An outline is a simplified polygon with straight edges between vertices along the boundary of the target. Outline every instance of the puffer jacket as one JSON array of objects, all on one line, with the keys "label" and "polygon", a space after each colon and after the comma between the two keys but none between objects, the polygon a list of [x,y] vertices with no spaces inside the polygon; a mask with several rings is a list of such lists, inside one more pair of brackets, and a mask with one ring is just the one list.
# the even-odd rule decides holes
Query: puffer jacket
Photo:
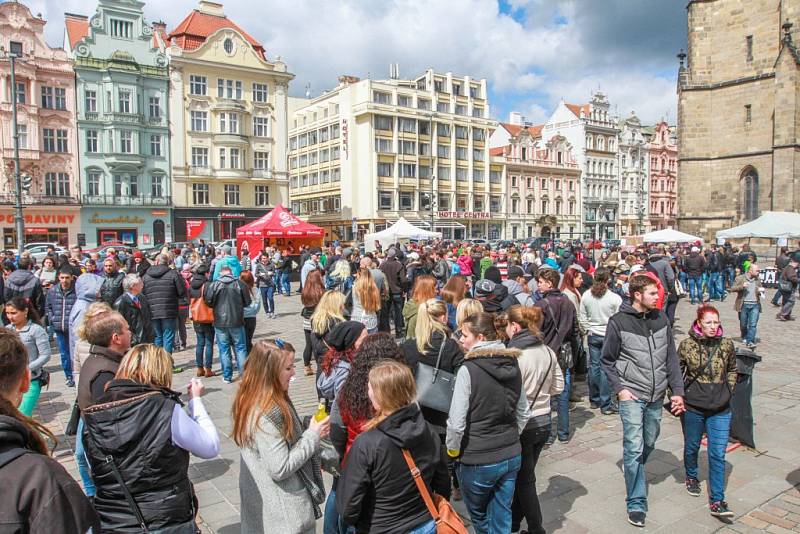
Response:
[{"label": "puffer jacket", "polygon": [[727,410],[737,381],[736,351],[733,342],[728,338],[723,337],[722,327],[719,327],[716,337],[710,338],[704,337],[696,322],[689,330],[689,337],[681,341],[678,348],[678,356],[684,381],[686,409],[709,416]]},{"label": "puffer jacket", "polygon": [[214,316],[214,326],[221,328],[236,328],[244,326],[244,308],[251,304],[250,292],[242,281],[229,274],[224,274],[217,280],[206,285],[204,292],[204,298],[207,305],[213,308]]},{"label": "puffer jacket", "polygon": [[516,299],[518,304],[527,307],[532,307],[534,303],[533,297],[528,293],[525,292],[523,286],[514,280],[504,280],[502,283],[508,290],[510,296]]},{"label": "puffer jacket", "polygon": [[178,309],[180,301],[185,298],[186,289],[185,282],[178,272],[165,265],[156,265],[149,268],[143,277],[144,287],[143,292],[149,303],[153,319],[174,319],[178,317]]},{"label": "puffer jacket", "polygon": [[460,268],[460,274],[466,277],[472,276],[473,266],[473,262],[471,256],[464,254],[457,258],[457,263]]},{"label": "puffer jacket", "polygon": [[30,271],[26,270],[18,269],[11,273],[5,281],[4,294],[5,302],[9,302],[14,296],[22,296],[29,299],[37,311],[41,314],[43,310],[44,302],[44,296],[40,280]]},{"label": "puffer jacket", "polygon": [[101,300],[109,305],[113,307],[118,298],[122,295],[123,291],[122,283],[126,273],[118,272],[110,276],[106,274],[104,276],[104,280],[100,292]]},{"label": "puffer jacket", "polygon": [[49,324],[57,331],[62,332],[69,332],[69,316],[77,300],[77,294],[74,287],[71,286],[68,290],[64,291],[59,283],[51,288],[47,294],[45,306],[45,313],[48,319]]}]

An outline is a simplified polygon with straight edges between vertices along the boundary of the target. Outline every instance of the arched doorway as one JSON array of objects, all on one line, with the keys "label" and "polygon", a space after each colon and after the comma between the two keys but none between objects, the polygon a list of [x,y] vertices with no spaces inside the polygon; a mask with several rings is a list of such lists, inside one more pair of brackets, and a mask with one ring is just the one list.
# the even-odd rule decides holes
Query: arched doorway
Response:
[{"label": "arched doorway", "polygon": [[153,220],[153,243],[163,245],[165,242],[166,237],[165,230],[165,225],[164,221],[160,219]]},{"label": "arched doorway", "polygon": [[542,226],[540,236],[543,237],[549,238],[551,234],[551,230],[549,226]]},{"label": "arched doorway", "polygon": [[741,212],[744,220],[747,221],[753,220],[759,216],[759,177],[757,171],[752,167],[748,167],[743,170],[740,180],[741,196]]}]

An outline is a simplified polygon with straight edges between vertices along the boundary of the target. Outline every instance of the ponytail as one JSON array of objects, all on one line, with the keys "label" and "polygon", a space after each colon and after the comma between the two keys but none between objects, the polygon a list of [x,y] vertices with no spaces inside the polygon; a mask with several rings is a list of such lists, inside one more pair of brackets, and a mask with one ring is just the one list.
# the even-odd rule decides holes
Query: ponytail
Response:
[{"label": "ponytail", "polygon": [[415,331],[416,345],[419,352],[424,353],[427,348],[431,347],[431,339],[434,333],[441,332],[446,340],[447,334],[447,330],[445,325],[441,322],[441,318],[447,316],[447,305],[442,301],[435,299],[428,299],[419,306]]}]

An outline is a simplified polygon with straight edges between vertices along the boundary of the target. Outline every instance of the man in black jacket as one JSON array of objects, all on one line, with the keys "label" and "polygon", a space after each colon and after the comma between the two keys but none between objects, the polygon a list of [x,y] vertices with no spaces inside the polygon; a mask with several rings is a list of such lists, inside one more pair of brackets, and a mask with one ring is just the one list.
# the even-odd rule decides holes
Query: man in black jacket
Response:
[{"label": "man in black jacket", "polygon": [[724,256],[718,249],[716,244],[712,244],[710,253],[708,255],[707,267],[709,275],[708,283],[709,295],[709,300],[723,300],[725,294],[725,290],[723,277],[725,268],[725,260]]},{"label": "man in black jacket", "polygon": [[700,253],[700,249],[695,246],[691,248],[689,255],[685,257],[684,261],[685,271],[688,278],[690,299],[692,305],[703,301],[702,276],[706,266],[706,260]]},{"label": "man in black jacket", "polygon": [[5,281],[4,296],[4,301],[9,302],[14,296],[21,296],[25,297],[29,300],[40,315],[43,315],[44,305],[44,296],[40,280],[31,272],[32,262],[30,258],[23,257],[19,260],[17,269],[13,270],[7,277]]},{"label": "man in black jacket", "polygon": [[131,346],[135,346],[141,343],[153,343],[155,338],[150,307],[146,297],[142,294],[143,283],[138,275],[132,273],[125,276],[122,283],[124,292],[115,302],[113,307],[125,318],[131,332]]},{"label": "man in black jacket", "polygon": [[403,338],[405,330],[404,320],[402,314],[404,299],[403,293],[405,288],[406,272],[405,266],[401,262],[397,260],[397,249],[391,247],[387,253],[387,258],[379,268],[385,274],[389,293],[389,299],[384,303],[388,308],[385,312],[394,317],[395,333],[395,338]]},{"label": "man in black jacket", "polygon": [[103,261],[104,280],[100,292],[101,300],[107,304],[113,307],[118,298],[123,294],[123,281],[125,274],[119,271],[117,262],[112,258],[108,257]]},{"label": "man in black jacket", "polygon": [[667,318],[657,309],[658,293],[655,281],[647,276],[633,276],[628,284],[632,305],[623,304],[619,312],[612,316],[607,326],[602,353],[602,367],[619,401],[619,409],[623,427],[623,470],[627,493],[626,498],[629,523],[644,528],[647,509],[647,489],[645,464],[655,445],[660,429],[663,399],[668,386],[672,389],[671,406],[672,412],[677,415],[685,411],[683,402],[684,386],[671,327]]},{"label": "man in black jacket", "polygon": [[224,382],[230,384],[233,380],[233,373],[230,351],[232,347],[236,354],[238,373],[242,372],[247,354],[246,349],[246,338],[244,324],[244,307],[249,306],[251,302],[250,293],[242,281],[233,277],[229,266],[223,265],[220,270],[220,277],[215,281],[206,285],[203,297],[207,305],[213,308],[215,336],[220,356]]},{"label": "man in black jacket", "polygon": [[169,354],[173,352],[178,313],[179,301],[185,298],[186,289],[184,280],[177,271],[169,267],[170,260],[166,254],[160,254],[156,260],[156,264],[148,269],[143,278],[144,287],[143,294],[149,303],[155,335],[154,343],[158,346],[163,347]]}]

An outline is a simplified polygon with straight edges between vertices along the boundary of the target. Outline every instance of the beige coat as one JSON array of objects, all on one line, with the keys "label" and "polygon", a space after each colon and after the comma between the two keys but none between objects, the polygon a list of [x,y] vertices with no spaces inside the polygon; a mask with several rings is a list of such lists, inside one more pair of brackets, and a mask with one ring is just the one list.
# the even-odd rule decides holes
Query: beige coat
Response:
[{"label": "beige coat", "polygon": [[[735,311],[739,312],[742,309],[745,292],[746,275],[743,274],[736,277],[730,291],[737,294],[734,305]],[[762,305],[762,284],[759,278],[756,278],[756,292],[760,312]]]}]

